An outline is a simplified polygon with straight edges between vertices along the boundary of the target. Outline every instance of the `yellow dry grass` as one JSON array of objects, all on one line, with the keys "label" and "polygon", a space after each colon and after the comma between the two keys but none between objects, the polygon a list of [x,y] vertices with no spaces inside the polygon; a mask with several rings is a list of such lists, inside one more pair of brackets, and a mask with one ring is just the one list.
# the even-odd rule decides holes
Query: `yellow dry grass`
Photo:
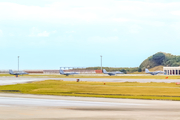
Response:
[{"label": "yellow dry grass", "polygon": [[36,82],[30,83],[13,85],[9,85],[3,86],[0,87],[0,91],[7,92],[11,91],[16,90],[17,93],[36,94],[54,95],[73,96],[95,97],[101,97],[120,98],[124,98],[145,99],[153,99],[174,100],[180,100],[180,86],[179,86],[174,83],[148,83],[126,82],[122,83],[110,82],[106,82],[105,84],[102,82],[83,82],[65,81],[47,80],[45,81]]}]

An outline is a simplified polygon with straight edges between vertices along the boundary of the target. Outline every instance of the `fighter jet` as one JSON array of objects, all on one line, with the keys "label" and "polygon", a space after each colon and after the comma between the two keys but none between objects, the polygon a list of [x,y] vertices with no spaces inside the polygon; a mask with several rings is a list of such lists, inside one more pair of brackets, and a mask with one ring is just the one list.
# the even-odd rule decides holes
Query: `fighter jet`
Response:
[{"label": "fighter jet", "polygon": [[60,72],[60,74],[68,76],[68,75],[79,74],[79,73],[74,72],[68,73],[64,73],[64,71],[62,70],[58,71]]},{"label": "fighter jet", "polygon": [[124,73],[119,71],[113,72],[108,72],[104,69],[103,68],[103,73],[106,74],[110,75],[110,76],[118,74],[122,74]]},{"label": "fighter jet", "polygon": [[9,74],[13,75],[17,75],[15,76],[18,77],[18,75],[29,74],[26,72],[21,72],[15,73],[11,70],[9,70]]},{"label": "fighter jet", "polygon": [[151,72],[147,69],[145,69],[145,73],[148,73],[152,75],[157,75],[159,73],[165,73],[162,71],[157,71]]}]

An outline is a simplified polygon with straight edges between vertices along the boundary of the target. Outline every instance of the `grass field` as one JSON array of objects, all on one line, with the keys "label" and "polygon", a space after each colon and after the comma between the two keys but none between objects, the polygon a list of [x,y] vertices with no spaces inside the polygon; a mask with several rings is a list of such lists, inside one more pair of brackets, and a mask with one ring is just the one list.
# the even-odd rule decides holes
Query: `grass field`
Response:
[{"label": "grass field", "polygon": [[148,83],[124,82],[126,83],[107,82],[106,81],[105,86],[103,82],[81,82],[65,81],[47,80],[45,81],[35,82],[23,84],[12,85],[0,86],[0,91],[3,92],[12,92],[16,93],[35,94],[52,95],[71,96],[75,96],[94,97],[98,97],[117,98],[124,98],[143,99],[147,99],[168,100],[180,100],[180,86],[175,84],[176,83]]},{"label": "grass field", "polygon": [[[180,76],[172,75],[169,76],[165,75],[150,75],[142,76],[144,75],[140,76],[131,76],[133,75],[127,76],[98,76],[98,73],[95,77],[95,75],[91,76],[85,75],[72,75],[68,76],[62,75],[47,75],[41,74],[43,75],[25,75],[21,76],[21,75],[18,77],[29,77],[44,78],[110,78],[114,79],[112,78],[119,79],[117,78],[122,79],[120,78],[129,79],[166,79],[167,76],[169,80],[170,79],[180,79]],[[0,74],[0,77],[15,77],[15,76],[7,74]]]}]

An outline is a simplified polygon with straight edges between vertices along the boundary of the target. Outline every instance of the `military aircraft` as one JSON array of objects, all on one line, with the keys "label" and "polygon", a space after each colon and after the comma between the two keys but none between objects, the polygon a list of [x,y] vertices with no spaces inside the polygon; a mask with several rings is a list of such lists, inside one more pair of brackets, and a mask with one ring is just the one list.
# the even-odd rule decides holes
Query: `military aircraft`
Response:
[{"label": "military aircraft", "polygon": [[110,75],[110,76],[118,74],[122,74],[124,73],[119,71],[113,72],[108,72],[104,69],[103,68],[103,73],[106,74]]},{"label": "military aircraft", "polygon": [[64,73],[64,71],[62,70],[58,71],[60,72],[60,74],[68,76],[68,75],[79,74],[79,73],[74,72],[68,73]]},{"label": "military aircraft", "polygon": [[18,77],[18,75],[29,74],[26,72],[21,72],[15,73],[11,70],[9,70],[9,74],[13,75],[17,75],[15,76]]},{"label": "military aircraft", "polygon": [[145,69],[145,73],[148,73],[152,75],[156,75],[160,73],[166,73],[162,71],[157,71],[151,72],[147,69]]}]

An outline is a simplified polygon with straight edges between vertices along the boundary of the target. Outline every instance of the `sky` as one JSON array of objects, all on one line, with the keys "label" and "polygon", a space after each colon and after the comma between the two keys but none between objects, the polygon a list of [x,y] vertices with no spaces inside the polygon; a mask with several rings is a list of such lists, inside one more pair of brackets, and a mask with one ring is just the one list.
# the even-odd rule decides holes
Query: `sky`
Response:
[{"label": "sky", "polygon": [[110,67],[137,67],[148,57],[160,51],[176,55],[180,55],[180,53],[178,49],[180,44],[180,0],[99,0],[20,0],[0,0],[0,69],[18,69],[18,56],[20,56],[19,60],[20,64],[20,69],[59,69],[59,67],[92,67],[101,65],[101,54],[102,56],[103,66]]}]

